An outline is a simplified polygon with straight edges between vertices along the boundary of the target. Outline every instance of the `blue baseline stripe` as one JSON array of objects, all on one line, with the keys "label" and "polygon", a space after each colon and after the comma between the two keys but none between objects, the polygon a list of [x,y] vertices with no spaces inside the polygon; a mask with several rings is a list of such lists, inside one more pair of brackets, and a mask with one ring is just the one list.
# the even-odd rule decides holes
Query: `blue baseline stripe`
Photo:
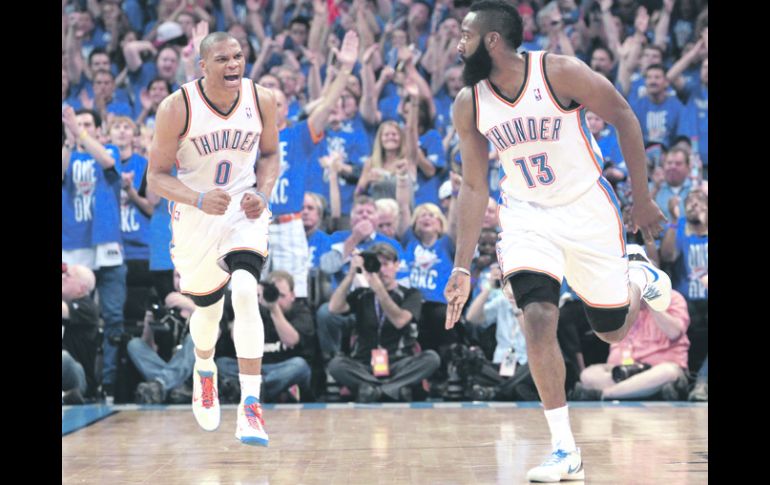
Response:
[{"label": "blue baseline stripe", "polygon": [[79,405],[63,410],[62,417],[62,437],[92,424],[119,412],[109,406],[103,405]]}]

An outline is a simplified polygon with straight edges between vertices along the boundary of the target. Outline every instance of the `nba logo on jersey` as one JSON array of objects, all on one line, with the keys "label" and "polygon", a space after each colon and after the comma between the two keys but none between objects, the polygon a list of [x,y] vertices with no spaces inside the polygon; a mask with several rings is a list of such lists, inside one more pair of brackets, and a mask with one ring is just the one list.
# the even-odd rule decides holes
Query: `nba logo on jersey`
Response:
[{"label": "nba logo on jersey", "polygon": [[535,88],[534,91],[535,100],[540,101],[542,98],[539,88]]},{"label": "nba logo on jersey", "polygon": [[250,107],[246,107],[245,109],[247,117],[250,119],[252,118],[252,112]]}]

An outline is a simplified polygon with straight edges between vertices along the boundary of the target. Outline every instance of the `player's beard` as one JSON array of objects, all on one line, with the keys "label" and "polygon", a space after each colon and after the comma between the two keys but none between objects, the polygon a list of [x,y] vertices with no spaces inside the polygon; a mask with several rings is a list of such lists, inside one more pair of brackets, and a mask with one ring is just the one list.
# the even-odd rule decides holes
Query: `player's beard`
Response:
[{"label": "player's beard", "polygon": [[481,41],[478,47],[474,53],[467,57],[463,57],[464,65],[462,73],[463,79],[466,86],[473,86],[481,80],[488,78],[492,68],[492,60],[487,49]]}]

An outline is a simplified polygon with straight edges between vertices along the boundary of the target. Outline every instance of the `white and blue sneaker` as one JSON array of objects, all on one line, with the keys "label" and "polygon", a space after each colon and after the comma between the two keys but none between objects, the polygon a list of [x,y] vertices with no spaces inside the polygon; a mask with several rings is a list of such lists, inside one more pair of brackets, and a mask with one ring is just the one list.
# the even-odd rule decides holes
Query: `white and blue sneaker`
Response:
[{"label": "white and blue sneaker", "polygon": [[262,416],[262,408],[259,399],[253,396],[248,396],[238,405],[237,418],[237,426],[235,435],[242,443],[250,445],[268,446],[268,436],[264,428],[264,420]]},{"label": "white and blue sneaker", "polygon": [[641,246],[634,244],[628,244],[627,249],[629,264],[629,270],[636,268],[642,271],[645,275],[647,283],[642,290],[642,299],[649,305],[652,310],[659,312],[667,310],[671,301],[671,292],[672,286],[669,276],[650,262]]},{"label": "white and blue sneaker", "polygon": [[205,370],[199,370],[196,365],[193,374],[193,389],[192,404],[193,412],[197,422],[201,428],[207,431],[213,431],[217,429],[220,423],[220,409],[218,396],[217,377],[216,369],[207,371]]},{"label": "white and blue sneaker", "polygon": [[559,482],[563,480],[584,480],[585,476],[579,447],[576,451],[568,452],[561,450],[554,451],[545,462],[538,466],[529,470],[526,477],[530,482]]}]

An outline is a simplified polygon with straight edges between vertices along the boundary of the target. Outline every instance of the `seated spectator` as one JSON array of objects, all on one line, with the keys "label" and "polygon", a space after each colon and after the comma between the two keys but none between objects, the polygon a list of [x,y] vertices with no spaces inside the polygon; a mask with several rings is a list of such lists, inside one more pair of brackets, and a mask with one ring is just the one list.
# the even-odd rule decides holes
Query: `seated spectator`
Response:
[{"label": "seated spectator", "polygon": [[[315,333],[312,314],[304,301],[297,299],[294,293],[294,280],[288,272],[278,270],[273,272],[260,284],[259,307],[264,326],[265,343],[262,361],[262,397],[265,402],[275,402],[281,393],[286,392],[295,385],[299,387],[299,394],[294,396],[306,396],[305,400],[313,400],[310,385],[311,369],[309,363],[313,361],[315,350]],[[238,361],[233,355],[218,355],[215,359],[219,374],[220,387],[231,388],[238,392],[239,386],[227,386],[226,379],[238,383]],[[233,402],[238,402],[241,396],[229,395],[227,399]]]},{"label": "seated spectator", "polygon": [[[366,269],[363,258],[359,253],[353,256],[350,269],[329,302],[329,311],[336,315],[353,315],[356,340],[349,356],[338,355],[328,363],[328,371],[336,381],[355,390],[357,402],[370,402],[388,398],[394,401],[412,401],[411,386],[430,376],[440,365],[440,358],[432,349],[416,353],[417,323],[420,317],[422,298],[419,290],[403,287],[396,280],[399,258],[398,252],[388,244],[380,243],[371,246],[370,251],[375,254],[380,265],[379,270],[371,272]],[[349,291],[357,274],[364,277],[369,286]]]},{"label": "seated spectator", "polygon": [[655,312],[642,300],[639,316],[624,339],[610,346],[610,353],[606,364],[595,364],[588,367],[581,373],[580,382],[569,396],[570,400],[592,400],[635,399],[651,397],[660,392],[667,398],[678,399],[681,385],[686,387],[687,355],[690,343],[686,333],[690,322],[685,299],[678,291],[672,289],[672,299],[667,311]]},{"label": "seated spectator", "polygon": [[[332,285],[335,289],[347,275],[353,250],[363,251],[368,249],[376,243],[385,243],[391,245],[399,255],[398,259],[402,260],[400,243],[379,233],[375,229],[377,223],[376,206],[374,200],[366,196],[357,196],[351,214],[352,231],[338,231],[331,235],[329,243],[330,250],[321,256],[320,263],[321,271],[332,276]],[[347,334],[353,325],[353,314],[342,315],[330,312],[327,302],[318,309],[317,322],[319,340],[321,351],[325,361],[331,359],[340,349],[345,340],[342,334]],[[356,287],[365,284],[362,276],[356,283]]]},{"label": "seated spectator", "polygon": [[[518,320],[524,314],[514,303],[513,297],[506,294],[501,285],[502,281],[502,273],[498,263],[493,263],[490,267],[489,275],[481,284],[481,290],[468,308],[466,315],[466,321],[471,324],[486,328],[496,324],[496,345],[493,355],[492,362],[499,366],[510,352],[514,354],[519,365],[527,364],[526,342],[523,332]],[[506,289],[510,288],[509,284]]]},{"label": "seated spectator", "polygon": [[83,404],[86,397],[94,397],[97,386],[95,371],[95,363],[99,341],[98,327],[99,319],[97,306],[90,296],[95,286],[95,274],[85,266],[63,264],[62,270],[62,404]]},{"label": "seated spectator", "polygon": [[[195,310],[195,304],[191,299],[179,292],[179,274],[175,270],[174,275],[175,290],[166,296],[164,302],[156,312],[148,310],[145,316],[142,336],[132,338],[127,344],[127,352],[132,362],[144,379],[137,387],[135,393],[135,402],[141,404],[160,404],[169,400],[176,403],[192,402],[192,390],[190,386],[184,386],[185,382],[191,378],[195,361],[193,341],[190,334],[171,342],[173,355],[167,362],[160,354],[168,354],[164,349],[159,349],[160,342],[152,325],[161,325],[168,326],[167,331],[173,334],[187,328],[185,324]],[[181,343],[181,348],[175,348],[177,342]],[[172,317],[164,319],[167,315]]]}]

